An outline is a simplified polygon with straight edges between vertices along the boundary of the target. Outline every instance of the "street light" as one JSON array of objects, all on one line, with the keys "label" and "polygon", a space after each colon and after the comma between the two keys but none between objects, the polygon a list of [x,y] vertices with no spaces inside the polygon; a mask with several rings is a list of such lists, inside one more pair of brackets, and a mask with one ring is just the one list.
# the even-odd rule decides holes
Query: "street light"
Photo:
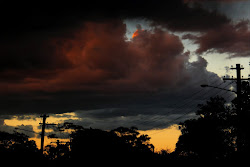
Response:
[{"label": "street light", "polygon": [[205,84],[199,85],[202,87],[210,87],[223,90],[233,92],[237,94],[237,92],[233,90],[230,90],[218,87]]}]

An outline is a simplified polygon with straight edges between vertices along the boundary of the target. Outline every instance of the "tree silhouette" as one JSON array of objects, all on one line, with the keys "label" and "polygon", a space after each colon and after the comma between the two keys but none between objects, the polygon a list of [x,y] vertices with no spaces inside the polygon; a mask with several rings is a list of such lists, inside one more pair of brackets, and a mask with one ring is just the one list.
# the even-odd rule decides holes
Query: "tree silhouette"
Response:
[{"label": "tree silhouette", "polygon": [[180,127],[182,134],[179,138],[179,140],[176,145],[176,154],[180,155],[189,159],[193,158],[196,159],[228,159],[232,160],[241,159],[247,159],[250,155],[250,135],[248,122],[250,117],[250,89],[249,82],[242,82],[242,95],[240,105],[239,105],[237,97],[233,100],[231,107],[225,105],[226,101],[222,98],[218,96],[210,99],[206,104],[198,105],[199,109],[196,113],[199,117],[198,119],[193,119],[180,123]]},{"label": "tree silhouette", "polygon": [[37,160],[41,158],[39,152],[39,151],[36,146],[35,141],[31,140],[28,140],[28,136],[25,135],[25,134],[14,132],[16,133],[12,134],[5,132],[0,132],[0,156],[1,160],[5,161],[22,160],[22,161],[29,160]]},{"label": "tree silhouette", "polygon": [[217,97],[211,98],[204,106],[203,104],[199,105],[199,109],[196,114],[200,118],[188,120],[182,123],[180,123],[180,127],[182,134],[179,138],[179,140],[176,145],[176,153],[181,156],[190,159],[225,159],[231,157],[236,150],[237,147],[236,142],[236,129],[234,125],[236,118],[236,112],[231,108],[225,105],[226,101],[221,97],[215,96]]},{"label": "tree silhouette", "polygon": [[152,158],[153,154],[152,150],[153,146],[148,142],[150,138],[146,135],[140,135],[139,137],[139,133],[135,127],[129,128],[120,127],[110,131],[105,131],[98,129],[85,129],[83,128],[72,133],[71,136],[72,139],[71,144],[71,158],[74,160],[80,160],[84,159],[85,161],[94,160],[92,159],[101,160],[137,160],[148,157]]},{"label": "tree silhouette", "polygon": [[50,160],[54,160],[61,161],[70,160],[70,142],[62,143],[58,140],[57,139],[56,146],[52,145],[47,145],[46,148],[46,153],[45,155],[46,159]]},{"label": "tree silhouette", "polygon": [[149,152],[154,151],[154,147],[153,145],[149,143],[150,137],[148,135],[144,135],[144,134],[139,136],[139,132],[136,130],[139,130],[135,127],[127,128],[123,127],[119,127],[119,128],[112,130],[111,132],[116,134],[120,139],[121,141],[130,145],[135,149],[140,152]]}]

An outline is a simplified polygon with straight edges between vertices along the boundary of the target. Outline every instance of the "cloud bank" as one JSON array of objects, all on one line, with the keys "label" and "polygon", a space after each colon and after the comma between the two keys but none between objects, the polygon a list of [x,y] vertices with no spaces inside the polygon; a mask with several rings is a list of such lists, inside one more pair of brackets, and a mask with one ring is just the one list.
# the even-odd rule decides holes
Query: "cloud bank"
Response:
[{"label": "cloud bank", "polygon": [[[216,10],[203,9],[201,3],[178,0],[168,1],[138,0],[120,1],[113,4],[107,1],[93,1],[83,4],[60,3],[55,6],[46,4],[32,5],[3,5],[4,9],[0,11],[0,17],[2,25],[0,29],[0,54],[1,58],[0,65],[0,104],[1,114],[41,113],[57,113],[77,110],[81,112],[78,117],[88,117],[89,125],[93,122],[97,122],[98,126],[103,125],[104,120],[112,120],[108,127],[118,122],[131,125],[143,119],[149,120],[157,119],[153,116],[162,116],[163,120],[158,120],[154,125],[164,124],[168,120],[185,113],[186,109],[176,109],[171,113],[166,114],[171,108],[166,104],[172,104],[177,101],[181,103],[193,93],[199,90],[199,84],[220,83],[220,79],[217,75],[206,70],[207,62],[200,55],[210,52],[227,53],[233,57],[249,55],[249,21],[240,21],[235,23],[226,15]],[[144,19],[151,22],[151,30],[142,30],[139,25],[136,34],[131,40],[127,40],[125,35],[127,30],[123,19]],[[199,60],[189,63],[190,52],[186,52],[183,44],[182,39],[189,39],[199,46],[196,52]],[[194,98],[195,104],[201,101],[202,96]],[[180,38],[176,33],[182,33],[187,34]],[[146,124],[142,129],[151,129]],[[101,117],[101,121],[97,121]]]},{"label": "cloud bank", "polygon": [[[107,90],[126,91],[154,90],[169,85],[173,85],[180,80],[185,63],[188,59],[188,53],[184,53],[184,47],[179,37],[169,33],[160,29],[148,30],[138,30],[138,35],[130,41],[125,40],[126,26],[122,21],[115,21],[117,20],[103,23],[87,22],[69,37],[51,38],[46,44],[42,38],[38,44],[34,43],[35,46],[30,45],[32,39],[27,39],[28,43],[22,42],[15,44],[18,50],[13,51],[16,53],[11,52],[11,47],[2,47],[1,51],[4,56],[2,63],[3,64],[0,74],[2,82],[0,88],[0,92],[11,91],[28,91],[33,90],[50,91],[75,90],[99,90],[103,91]],[[8,86],[8,90],[5,90],[6,86]]]}]

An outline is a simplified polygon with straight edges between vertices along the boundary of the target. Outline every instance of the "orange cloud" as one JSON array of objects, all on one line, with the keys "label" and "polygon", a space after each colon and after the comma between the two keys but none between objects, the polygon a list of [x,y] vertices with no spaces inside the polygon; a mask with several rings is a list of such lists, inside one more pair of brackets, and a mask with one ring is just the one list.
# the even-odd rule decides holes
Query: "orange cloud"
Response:
[{"label": "orange cloud", "polygon": [[134,33],[133,32],[132,38],[134,38],[139,35],[139,31],[141,31],[137,29]]}]

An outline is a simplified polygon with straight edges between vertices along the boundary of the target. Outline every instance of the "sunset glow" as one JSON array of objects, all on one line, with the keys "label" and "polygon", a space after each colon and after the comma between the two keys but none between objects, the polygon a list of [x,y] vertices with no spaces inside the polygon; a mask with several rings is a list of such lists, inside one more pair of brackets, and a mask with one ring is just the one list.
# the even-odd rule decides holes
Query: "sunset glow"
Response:
[{"label": "sunset glow", "polygon": [[166,151],[172,152],[175,150],[178,139],[181,134],[180,130],[179,130],[177,125],[174,125],[170,127],[165,129],[156,130],[140,131],[143,134],[147,134],[151,137],[150,141],[155,147],[155,151],[168,150]]}]

